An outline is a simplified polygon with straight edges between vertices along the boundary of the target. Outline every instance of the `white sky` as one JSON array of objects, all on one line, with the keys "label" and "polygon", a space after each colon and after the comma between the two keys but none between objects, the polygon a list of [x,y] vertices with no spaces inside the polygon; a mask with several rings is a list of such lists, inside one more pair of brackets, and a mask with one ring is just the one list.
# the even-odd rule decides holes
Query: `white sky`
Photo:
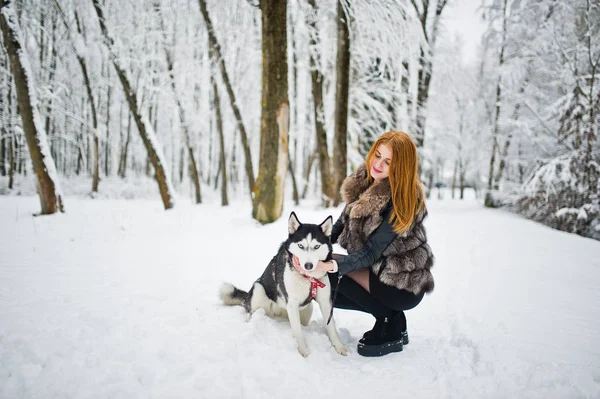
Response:
[{"label": "white sky", "polygon": [[[465,63],[469,63],[475,61],[477,54],[477,49],[486,26],[484,22],[480,18],[478,10],[481,4],[481,0],[451,0],[444,11],[444,15],[443,24],[450,33],[451,37],[456,36],[460,37],[463,42],[463,54]],[[439,39],[441,40],[445,39],[443,35]]]}]

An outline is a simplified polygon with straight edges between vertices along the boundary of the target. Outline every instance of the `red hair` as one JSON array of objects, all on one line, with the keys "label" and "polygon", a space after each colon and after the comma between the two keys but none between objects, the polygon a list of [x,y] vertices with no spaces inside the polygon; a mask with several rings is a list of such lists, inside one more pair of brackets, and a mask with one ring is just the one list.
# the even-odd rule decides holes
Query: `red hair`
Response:
[{"label": "red hair", "polygon": [[413,141],[406,133],[397,131],[388,131],[380,136],[371,147],[366,159],[367,178],[370,183],[374,180],[370,173],[372,160],[379,145],[385,145],[390,148],[392,155],[389,167],[389,178],[393,210],[390,221],[395,232],[399,234],[406,232],[412,224],[416,215],[425,207],[425,202],[418,171],[418,157],[416,147]]}]

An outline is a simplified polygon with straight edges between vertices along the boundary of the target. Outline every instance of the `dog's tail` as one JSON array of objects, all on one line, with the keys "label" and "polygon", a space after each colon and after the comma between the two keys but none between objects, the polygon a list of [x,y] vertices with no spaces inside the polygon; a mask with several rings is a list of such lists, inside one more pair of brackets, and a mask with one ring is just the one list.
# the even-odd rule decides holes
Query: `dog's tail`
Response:
[{"label": "dog's tail", "polygon": [[244,306],[245,301],[247,301],[249,295],[246,291],[241,290],[229,283],[223,283],[220,288],[219,295],[224,304],[229,306],[233,306],[237,305]]}]

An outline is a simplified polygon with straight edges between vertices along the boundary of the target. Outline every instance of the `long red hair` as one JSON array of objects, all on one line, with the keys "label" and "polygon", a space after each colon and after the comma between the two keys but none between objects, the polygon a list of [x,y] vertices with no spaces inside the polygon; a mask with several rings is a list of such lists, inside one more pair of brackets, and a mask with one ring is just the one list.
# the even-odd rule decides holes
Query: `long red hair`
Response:
[{"label": "long red hair", "polygon": [[397,131],[388,131],[380,136],[371,147],[366,159],[367,178],[370,183],[374,180],[370,173],[372,160],[379,145],[386,145],[390,148],[392,155],[389,167],[389,177],[393,210],[390,221],[395,232],[400,234],[406,232],[412,224],[417,213],[425,207],[424,195],[419,178],[418,167],[418,157],[416,147],[413,141],[406,133]]}]

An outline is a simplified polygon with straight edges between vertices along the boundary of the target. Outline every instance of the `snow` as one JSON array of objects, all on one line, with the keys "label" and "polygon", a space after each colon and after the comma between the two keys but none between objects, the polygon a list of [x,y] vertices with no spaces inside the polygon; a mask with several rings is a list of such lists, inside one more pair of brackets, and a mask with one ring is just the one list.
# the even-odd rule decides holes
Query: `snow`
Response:
[{"label": "snow", "polygon": [[563,217],[569,214],[577,215],[581,215],[580,214],[581,211],[586,212],[582,209],[576,208],[562,208],[557,211],[556,211],[555,215],[558,217]]},{"label": "snow", "polygon": [[534,195],[541,191],[547,195],[557,192],[558,187],[561,183],[576,190],[576,178],[571,172],[571,165],[573,154],[570,153],[553,159],[544,165],[538,168],[524,186],[524,192],[528,195]]},{"label": "snow", "polygon": [[242,308],[221,306],[217,294],[220,283],[225,280],[245,289],[259,276],[287,233],[286,214],[294,209],[302,222],[321,222],[330,212],[336,218],[342,208],[324,210],[309,202],[297,207],[286,201],[284,218],[264,227],[250,218],[250,204],[241,201],[224,208],[211,203],[195,206],[181,198],[175,208],[165,213],[160,200],[124,200],[69,198],[69,213],[33,218],[40,205],[36,196],[1,196],[0,207],[0,398],[72,397],[81,398],[182,397],[219,398],[391,397],[600,398],[600,288],[600,244],[596,241],[557,231],[507,212],[483,208],[477,201],[430,201],[426,226],[437,261],[434,270],[436,290],[407,315],[411,342],[403,352],[379,358],[363,358],[355,352],[357,341],[374,321],[366,314],[336,310],[335,317],[342,341],[353,350],[347,358],[337,354],[330,345],[318,309],[304,332],[312,355],[305,359],[297,353],[288,322],[271,320],[259,311],[247,322]]}]

